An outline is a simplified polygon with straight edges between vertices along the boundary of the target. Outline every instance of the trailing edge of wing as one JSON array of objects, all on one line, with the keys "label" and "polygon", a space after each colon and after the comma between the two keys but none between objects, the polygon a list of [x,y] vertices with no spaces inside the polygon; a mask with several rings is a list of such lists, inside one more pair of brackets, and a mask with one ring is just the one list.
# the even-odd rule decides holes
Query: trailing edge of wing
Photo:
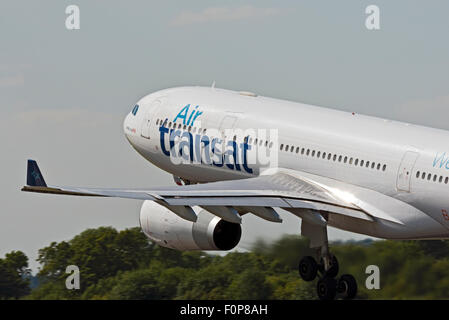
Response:
[{"label": "trailing edge of wing", "polygon": [[[221,206],[244,207],[262,207],[301,208],[334,213],[369,221],[378,218],[401,224],[400,221],[386,214],[384,210],[377,208],[375,204],[364,201],[348,201],[339,195],[329,181],[324,178],[297,171],[278,170],[274,173],[246,179],[215,182],[203,184],[154,188],[150,189],[126,189],[88,188],[53,186],[46,184],[37,164],[33,159],[28,161],[27,186],[22,187],[22,191],[43,193],[82,196],[115,197],[155,201],[170,206]],[[366,189],[367,192],[375,193],[377,204],[380,196],[383,200],[391,198]]]}]

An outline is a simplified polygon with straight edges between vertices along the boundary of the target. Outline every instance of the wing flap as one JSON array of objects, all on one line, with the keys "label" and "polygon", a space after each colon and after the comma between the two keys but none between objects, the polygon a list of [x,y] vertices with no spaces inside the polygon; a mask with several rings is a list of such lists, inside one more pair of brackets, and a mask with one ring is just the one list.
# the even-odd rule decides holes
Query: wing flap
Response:
[{"label": "wing flap", "polygon": [[371,190],[347,184],[334,180],[294,170],[278,169],[253,178],[215,182],[203,184],[142,189],[81,188],[77,187],[47,186],[36,162],[30,159],[28,163],[27,184],[21,191],[67,195],[84,196],[115,197],[157,201],[168,206],[192,206],[237,207],[261,207],[270,208],[277,207],[287,209],[295,208],[308,209],[342,215],[367,221],[373,221],[377,219],[387,220],[395,223],[402,224],[402,222],[388,214],[382,204],[387,203],[394,203],[397,209],[402,202]]},{"label": "wing flap", "polygon": [[205,206],[249,206],[272,207],[284,207],[288,205],[282,198],[266,197],[185,197],[177,198],[164,198],[165,202],[170,205],[185,205],[192,206],[196,205]]}]

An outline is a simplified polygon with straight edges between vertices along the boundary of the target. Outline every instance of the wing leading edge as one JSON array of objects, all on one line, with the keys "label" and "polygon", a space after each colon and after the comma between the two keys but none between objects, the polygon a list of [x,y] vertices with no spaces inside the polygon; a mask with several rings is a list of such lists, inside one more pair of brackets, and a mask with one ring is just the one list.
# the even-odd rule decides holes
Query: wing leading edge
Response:
[{"label": "wing leading edge", "polygon": [[[288,209],[302,209],[332,213],[369,221],[376,219],[382,219],[401,224],[397,219],[391,217],[382,210],[376,209],[372,204],[360,199],[348,199],[340,194],[346,194],[347,188],[342,190],[335,185],[336,181],[332,180],[334,184],[322,182],[327,178],[320,177],[297,171],[277,169],[267,174],[252,178],[191,185],[141,189],[79,188],[47,185],[35,160],[28,160],[27,185],[23,187],[21,191],[44,193],[83,196],[114,197],[155,201],[169,208],[180,209],[195,205],[212,208],[212,213],[221,216],[221,212],[226,208],[230,209],[234,208],[238,211],[251,212],[266,220],[277,222],[282,221],[278,215],[273,213],[272,207]],[[367,189],[363,189],[369,192],[376,192]],[[392,198],[375,193],[379,196]],[[349,187],[360,188],[350,185]]]}]

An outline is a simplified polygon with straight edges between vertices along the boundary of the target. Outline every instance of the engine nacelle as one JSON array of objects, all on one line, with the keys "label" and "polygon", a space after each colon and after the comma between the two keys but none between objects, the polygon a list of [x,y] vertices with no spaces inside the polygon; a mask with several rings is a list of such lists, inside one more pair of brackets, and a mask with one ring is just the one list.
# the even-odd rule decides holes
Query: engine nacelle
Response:
[{"label": "engine nacelle", "polygon": [[167,208],[152,201],[145,201],[141,208],[140,217],[140,224],[143,231],[146,236],[159,245],[170,248],[184,251],[191,250],[229,250],[235,247],[239,243],[241,236],[241,228],[240,224],[230,223],[220,218],[199,207],[192,208],[198,216],[197,221],[193,222],[183,219]]}]

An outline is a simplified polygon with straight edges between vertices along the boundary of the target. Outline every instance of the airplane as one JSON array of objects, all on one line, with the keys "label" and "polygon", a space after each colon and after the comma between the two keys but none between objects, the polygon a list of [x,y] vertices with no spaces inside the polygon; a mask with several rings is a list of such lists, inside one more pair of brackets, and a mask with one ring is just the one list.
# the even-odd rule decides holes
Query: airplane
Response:
[{"label": "airplane", "polygon": [[327,226],[347,231],[385,239],[409,240],[414,239],[449,239],[449,151],[446,145],[449,135],[448,131],[299,103],[265,97],[251,92],[221,89],[213,87],[178,87],[161,90],[145,96],[135,104],[123,123],[124,134],[133,148],[148,161],[173,175],[176,185],[143,189],[124,189],[48,186],[35,160],[28,160],[27,183],[21,191],[81,196],[117,197],[144,200],[140,213],[140,226],[147,237],[162,246],[179,250],[231,250],[240,242],[242,215],[250,214],[275,223],[283,222],[278,211],[283,209],[301,219],[301,235],[309,239],[311,248],[315,249],[316,255],[301,258],[298,267],[299,275],[306,281],[318,280],[316,285],[318,298],[323,300],[356,298],[357,284],[352,274],[338,276],[339,266],[337,258],[329,250]]}]

